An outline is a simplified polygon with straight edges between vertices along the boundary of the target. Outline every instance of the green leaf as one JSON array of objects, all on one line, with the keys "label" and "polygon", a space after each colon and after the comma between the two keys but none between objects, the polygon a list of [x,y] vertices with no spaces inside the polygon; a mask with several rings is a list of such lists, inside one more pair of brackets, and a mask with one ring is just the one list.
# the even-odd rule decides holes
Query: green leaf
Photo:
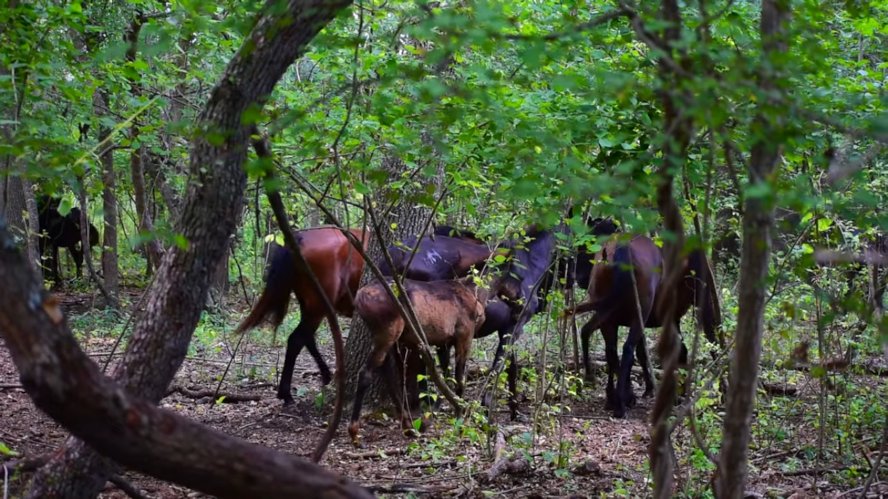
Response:
[{"label": "green leaf", "polygon": [[20,454],[10,448],[2,441],[0,441],[0,455],[8,456],[10,457],[14,457],[19,455]]}]

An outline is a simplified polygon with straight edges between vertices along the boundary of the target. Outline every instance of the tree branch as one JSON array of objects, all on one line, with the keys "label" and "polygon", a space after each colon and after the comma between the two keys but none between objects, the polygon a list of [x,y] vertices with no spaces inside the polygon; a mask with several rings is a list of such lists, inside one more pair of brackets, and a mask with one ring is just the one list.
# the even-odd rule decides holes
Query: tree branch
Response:
[{"label": "tree branch", "polygon": [[57,298],[45,292],[15,245],[4,223],[0,225],[0,277],[6,284],[6,292],[0,294],[0,334],[4,339],[26,390],[38,407],[76,436],[104,455],[130,468],[210,494],[229,497],[371,497],[367,491],[318,466],[298,458],[255,445],[206,427],[172,412],[160,409],[148,401],[135,397],[101,373],[98,368],[80,349],[70,330]]}]

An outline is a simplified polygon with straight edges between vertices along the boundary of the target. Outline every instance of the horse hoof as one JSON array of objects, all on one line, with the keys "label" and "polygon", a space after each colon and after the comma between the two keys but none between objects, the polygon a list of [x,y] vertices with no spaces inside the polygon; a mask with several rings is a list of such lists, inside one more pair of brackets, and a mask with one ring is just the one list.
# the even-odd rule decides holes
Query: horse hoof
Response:
[{"label": "horse hoof", "polygon": [[359,430],[359,426],[355,423],[349,424],[348,430],[351,440],[353,446],[357,448],[362,448],[362,443],[360,439]]},{"label": "horse hoof", "polygon": [[322,386],[326,386],[330,384],[332,380],[332,375],[328,372],[322,372],[321,375],[321,382]]},{"label": "horse hoof", "polygon": [[626,407],[628,408],[632,408],[636,406],[637,402],[637,397],[633,394],[627,399],[626,403]]},{"label": "horse hoof", "polygon": [[626,413],[625,409],[621,408],[614,409],[613,416],[613,417],[617,419],[626,419]]},{"label": "horse hoof", "polygon": [[294,404],[295,400],[289,392],[278,392],[277,398],[283,401],[284,407],[290,406]]}]

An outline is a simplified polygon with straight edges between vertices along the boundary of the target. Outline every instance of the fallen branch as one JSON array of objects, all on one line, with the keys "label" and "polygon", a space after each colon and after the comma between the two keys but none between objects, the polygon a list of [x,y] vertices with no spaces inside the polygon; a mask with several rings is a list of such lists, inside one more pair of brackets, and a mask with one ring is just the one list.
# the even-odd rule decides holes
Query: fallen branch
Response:
[{"label": "fallen branch", "polygon": [[41,455],[11,460],[0,464],[0,468],[2,468],[10,475],[17,472],[21,472],[24,473],[33,471],[45,465],[51,457],[51,453],[47,453]]},{"label": "fallen branch", "polygon": [[178,393],[188,398],[197,399],[210,398],[212,403],[219,400],[223,403],[235,403],[261,400],[261,395],[241,394],[222,392],[217,392],[211,389],[193,390],[181,385],[174,385],[167,391],[167,396]]},{"label": "fallen branch", "polygon": [[776,396],[795,397],[798,393],[798,388],[794,385],[771,383],[760,381],[760,388],[769,395]]},{"label": "fallen branch", "polygon": [[779,472],[782,475],[787,477],[809,475],[819,475],[825,473],[838,472],[843,471],[849,468],[851,466],[839,466],[834,468],[824,467],[817,467],[798,470],[793,471]]},{"label": "fallen branch", "polygon": [[347,452],[343,455],[351,459],[367,459],[388,456],[402,455],[406,453],[406,449],[391,449],[389,450],[376,450],[361,452]]},{"label": "fallen branch", "polygon": [[492,481],[503,474],[520,474],[528,472],[530,469],[530,465],[525,459],[518,457],[519,458],[504,459],[494,465],[488,472],[487,477],[488,481]]},{"label": "fallen branch", "polygon": [[[517,473],[529,470],[529,464],[522,459],[509,459],[505,454],[506,445],[507,439],[516,434],[527,430],[527,428],[522,426],[511,426],[503,428],[498,428],[494,437],[493,464],[487,473],[487,480],[492,481],[499,476],[505,473]],[[523,465],[516,462],[520,461]]]},{"label": "fallen branch", "polygon": [[431,488],[427,488],[416,485],[404,483],[394,483],[396,484],[384,485],[369,485],[365,487],[371,492],[387,494],[404,493],[408,494],[413,493],[432,495],[440,494],[456,488],[456,486],[451,486]]}]

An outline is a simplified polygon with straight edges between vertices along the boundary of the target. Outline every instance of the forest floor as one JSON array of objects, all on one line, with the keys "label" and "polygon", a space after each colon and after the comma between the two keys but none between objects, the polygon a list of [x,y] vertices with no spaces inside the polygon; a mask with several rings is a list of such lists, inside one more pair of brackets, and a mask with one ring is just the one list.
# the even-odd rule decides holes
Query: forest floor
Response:
[{"label": "forest floor", "polygon": [[[378,496],[399,497],[465,496],[470,497],[647,497],[651,489],[646,455],[648,442],[647,415],[653,401],[641,398],[626,420],[612,419],[604,409],[602,384],[597,382],[580,396],[569,401],[570,411],[549,411],[540,424],[508,422],[507,410],[497,412],[498,423],[515,435],[508,439],[505,452],[525,462],[490,480],[491,460],[486,435],[471,424],[457,425],[447,411],[438,412],[421,438],[404,438],[396,423],[379,412],[364,410],[361,448],[353,447],[343,426],[329,448],[322,464],[372,489]],[[246,346],[247,353],[232,368],[220,392],[252,399],[235,403],[213,403],[213,396],[194,394],[198,391],[215,391],[229,358],[227,343],[219,337],[216,348],[193,348],[172,384],[185,389],[169,393],[161,405],[231,435],[282,451],[308,457],[325,430],[333,395],[331,390],[320,390],[317,369],[309,355],[300,356],[295,373],[296,405],[284,408],[275,397],[275,366],[280,363],[284,349],[254,344]],[[848,480],[849,463],[815,461],[796,438],[781,444],[752,450],[749,490],[753,497],[857,497],[869,469],[859,470],[859,481]],[[21,457],[31,458],[47,454],[64,442],[66,432],[36,409],[19,384],[18,375],[5,346],[0,340],[0,440]],[[685,457],[695,454],[680,446],[690,445],[688,436],[677,433],[676,439],[680,461],[676,495],[697,497],[713,468],[706,462],[693,472]],[[123,477],[150,498],[205,497],[194,491],[128,471]],[[114,337],[83,337],[83,348],[101,365],[114,343]],[[89,297],[65,296],[63,303],[69,317],[89,310]],[[816,438],[817,432],[805,418],[781,423],[796,427],[797,434]],[[11,498],[19,495],[28,473],[10,478]],[[878,454],[879,439],[874,437],[861,450],[868,461]],[[888,495],[888,483],[877,479],[868,496]],[[109,483],[100,497],[121,498],[127,495]],[[818,389],[809,387],[796,396],[811,397],[815,405]],[[478,392],[477,384],[470,376],[469,399]],[[333,354],[328,340],[323,350],[332,365]],[[480,368],[481,361],[470,367],[469,372],[477,379]]]}]

